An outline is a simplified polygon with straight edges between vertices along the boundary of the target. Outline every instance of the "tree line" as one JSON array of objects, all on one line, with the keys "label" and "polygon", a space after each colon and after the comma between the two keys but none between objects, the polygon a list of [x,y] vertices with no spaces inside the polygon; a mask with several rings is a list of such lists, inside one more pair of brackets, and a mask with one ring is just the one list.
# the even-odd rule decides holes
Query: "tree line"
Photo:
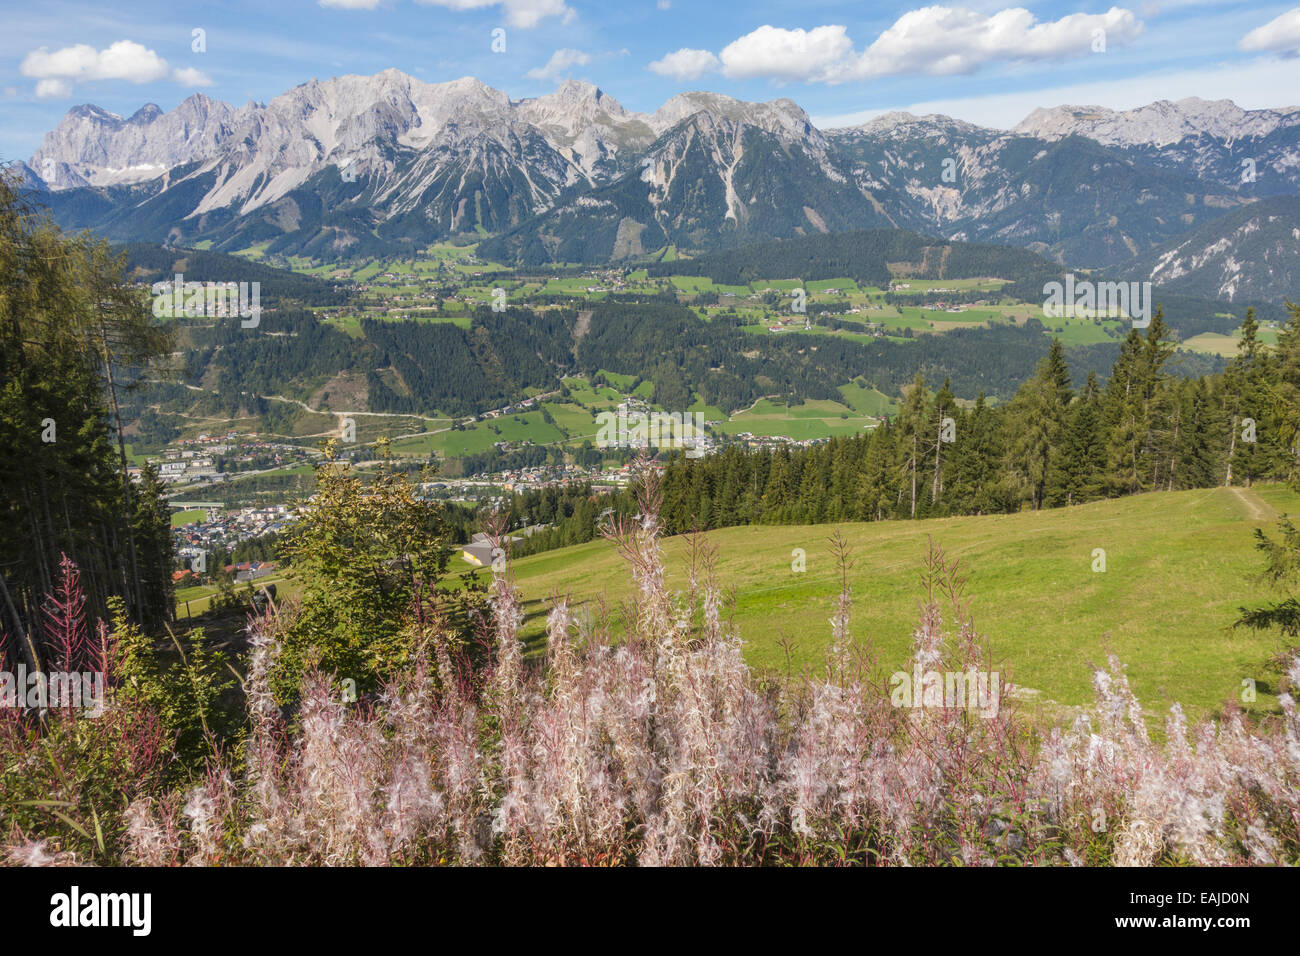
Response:
[{"label": "tree line", "polygon": [[[1191,378],[1173,374],[1171,330],[1158,310],[1146,332],[1131,329],[1104,384],[1090,371],[1081,387],[1074,387],[1065,348],[1055,339],[1033,373],[1006,403],[958,401],[947,379],[933,391],[919,371],[905,391],[898,414],[867,434],[836,438],[804,448],[754,449],[731,444],[715,455],[693,460],[674,452],[663,461],[661,520],[670,534],[748,524],[792,524],[989,514],[1072,505],[1147,491],[1199,488],[1296,477],[1297,457],[1293,450],[1300,427],[1300,305],[1288,305],[1289,318],[1274,350],[1262,345],[1253,312],[1244,321],[1239,352],[1223,372]],[[633,489],[597,498],[590,510],[561,517],[561,522],[587,522],[589,513],[630,510]],[[592,526],[556,531],[555,541],[591,540]]]},{"label": "tree line", "polygon": [[87,614],[106,616],[110,596],[120,596],[131,619],[154,628],[172,616],[170,521],[156,476],[146,466],[138,483],[129,475],[120,399],[139,386],[144,368],[171,349],[169,334],[156,324],[139,294],[123,280],[123,257],[113,255],[106,243],[63,235],[20,198],[14,178],[0,174],[0,638],[32,667],[41,659],[42,596],[53,592],[65,558],[81,569]]}]

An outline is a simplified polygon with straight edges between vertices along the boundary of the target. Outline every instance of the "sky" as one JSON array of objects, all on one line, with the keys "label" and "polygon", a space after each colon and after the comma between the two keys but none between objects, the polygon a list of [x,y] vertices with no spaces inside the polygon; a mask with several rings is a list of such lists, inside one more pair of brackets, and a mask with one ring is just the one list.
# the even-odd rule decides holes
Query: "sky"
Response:
[{"label": "sky", "polygon": [[234,104],[267,100],[310,79],[396,68],[430,83],[471,75],[517,99],[548,93],[567,77],[593,82],[629,109],[649,112],[683,90],[707,89],[748,100],[794,99],[824,128],[863,122],[885,111],[939,112],[988,126],[1010,128],[1036,107],[1069,103],[1125,109],[1162,99],[1231,99],[1246,108],[1300,106],[1300,5],[1212,0],[1140,0],[1131,4],[966,2],[949,4],[671,0],[219,0],[198,3],[152,0],[86,2],[0,0],[0,160],[27,159],[70,107],[88,102],[127,117],[149,101],[168,111],[196,90]]}]

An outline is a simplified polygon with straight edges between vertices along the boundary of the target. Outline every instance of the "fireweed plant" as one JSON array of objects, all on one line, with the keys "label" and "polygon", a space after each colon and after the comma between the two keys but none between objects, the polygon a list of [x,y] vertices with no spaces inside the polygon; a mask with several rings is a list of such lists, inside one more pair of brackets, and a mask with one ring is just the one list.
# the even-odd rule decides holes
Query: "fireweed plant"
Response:
[{"label": "fireweed plant", "polygon": [[[1281,697],[1282,716],[1252,729],[1231,705],[1222,718],[1190,727],[1176,704],[1168,715],[1163,742],[1157,744],[1117,659],[1094,671],[1095,704],[1068,727],[1042,729],[1019,715],[1003,684],[997,708],[895,707],[868,643],[850,634],[849,551],[838,543],[843,586],[832,617],[832,642],[823,668],[785,677],[759,676],[747,666],[713,572],[714,552],[696,535],[685,590],[668,590],[660,544],[657,472],[642,465],[638,515],[605,528],[627,562],[636,590],[616,629],[609,615],[580,616],[563,597],[551,601],[544,656],[527,660],[518,635],[524,612],[507,564],[494,570],[481,634],[492,648],[487,666],[472,667],[435,594],[417,592],[405,634],[413,662],[378,693],[350,702],[334,676],[311,670],[302,680],[296,709],[282,709],[270,684],[283,641],[301,610],[286,602],[250,620],[244,691],[247,725],[234,747],[212,742],[199,771],[180,782],[170,772],[178,718],[160,716],[155,677],[111,675],[116,691],[103,718],[51,712],[38,723],[9,714],[0,718],[0,753],[5,771],[0,796],[0,858],[15,864],[206,865],[713,865],[995,865],[1293,864],[1300,861],[1300,716],[1289,693]],[[925,563],[910,671],[983,671],[993,664],[966,611],[957,564],[932,545]],[[195,697],[186,714],[206,700],[204,676],[180,673],[171,690]],[[121,622],[112,633],[101,624],[96,647],[118,668]],[[63,592],[50,618],[55,633],[85,626],[57,617],[70,598]],[[1300,683],[1300,661],[1290,660],[1289,679]]]}]

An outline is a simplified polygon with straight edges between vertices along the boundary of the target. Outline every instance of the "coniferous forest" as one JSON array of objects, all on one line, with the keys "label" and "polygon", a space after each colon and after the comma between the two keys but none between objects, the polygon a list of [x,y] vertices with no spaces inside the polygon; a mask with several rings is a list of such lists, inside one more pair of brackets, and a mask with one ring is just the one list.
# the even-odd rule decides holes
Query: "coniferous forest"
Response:
[{"label": "coniferous forest", "polygon": [[[1157,314],[1146,331],[1131,330],[1107,379],[1090,372],[1081,388],[1075,388],[1064,348],[1054,340],[1032,376],[1004,403],[957,401],[947,382],[932,390],[918,373],[906,391],[897,416],[870,432],[798,449],[745,449],[734,445],[698,461],[665,451],[662,518],[670,534],[748,524],[807,524],[1006,513],[1074,505],[1131,494],[1291,479],[1295,472],[1294,440],[1300,383],[1300,307],[1292,306],[1276,350],[1261,347],[1253,314],[1243,322],[1240,352],[1222,373],[1190,378],[1170,371],[1174,347],[1163,314]],[[521,553],[590,540],[596,535],[600,508],[581,509],[562,505],[557,527],[522,546]],[[629,512],[634,494],[609,495],[602,505]],[[516,506],[524,519],[537,514],[530,495]]]},{"label": "coniferous forest", "polygon": [[128,480],[119,404],[138,384],[139,373],[170,350],[169,336],[153,319],[141,298],[122,282],[121,261],[112,257],[106,243],[62,235],[17,196],[14,181],[0,176],[0,448],[0,508],[0,626],[32,667],[41,656],[37,646],[43,596],[53,591],[64,556],[80,568],[87,601],[84,613],[104,617],[109,596],[120,596],[133,620],[154,630],[172,618],[172,546],[169,515],[151,471],[136,485]]}]

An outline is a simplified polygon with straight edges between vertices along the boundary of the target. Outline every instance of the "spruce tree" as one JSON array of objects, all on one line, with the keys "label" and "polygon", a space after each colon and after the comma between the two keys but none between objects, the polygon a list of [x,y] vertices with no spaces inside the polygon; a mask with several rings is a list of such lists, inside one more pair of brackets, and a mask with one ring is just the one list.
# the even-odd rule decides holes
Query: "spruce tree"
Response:
[{"label": "spruce tree", "polygon": [[1090,372],[1085,386],[1079,398],[1069,410],[1061,441],[1051,458],[1045,495],[1049,505],[1073,505],[1092,500],[1100,496],[1103,486],[1106,461],[1106,449],[1101,427],[1100,388],[1094,372]]},{"label": "spruce tree", "polygon": [[907,391],[898,419],[896,471],[897,481],[896,507],[905,508],[908,517],[915,518],[917,514],[918,487],[921,479],[922,459],[927,450],[928,438],[927,396],[922,374],[919,370],[915,375],[911,386]]},{"label": "spruce tree", "polygon": [[1047,355],[1040,362],[1034,377],[1020,387],[1011,405],[1009,426],[1012,430],[1008,454],[1008,470],[1020,480],[1034,510],[1042,507],[1051,458],[1060,440],[1072,394],[1069,371],[1060,339],[1053,339]]}]

